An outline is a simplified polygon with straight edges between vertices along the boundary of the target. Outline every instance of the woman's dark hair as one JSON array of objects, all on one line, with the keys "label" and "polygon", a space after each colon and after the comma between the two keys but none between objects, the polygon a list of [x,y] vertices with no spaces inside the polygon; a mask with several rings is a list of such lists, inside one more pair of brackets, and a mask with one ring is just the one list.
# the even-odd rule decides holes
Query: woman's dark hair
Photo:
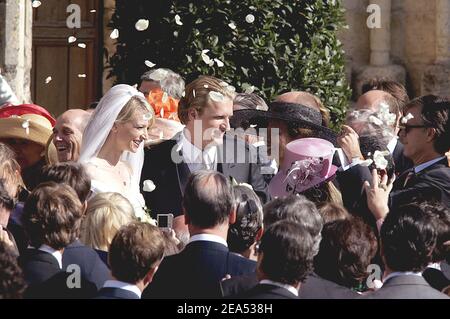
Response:
[{"label": "woman's dark hair", "polygon": [[[389,152],[387,146],[378,136],[374,135],[362,135],[359,139],[361,152],[365,159],[372,159],[374,155],[375,151],[381,151],[381,152],[385,151]],[[387,161],[387,166],[385,170],[389,178],[392,177],[395,171],[395,166],[393,158],[391,154],[383,156]],[[369,166],[370,172],[374,169],[380,170],[376,166],[374,162]]]},{"label": "woman's dark hair", "polygon": [[368,266],[375,255],[377,250],[377,240],[375,235],[370,227],[358,218],[349,218],[351,219],[337,220],[324,225],[322,232],[322,241],[321,241],[318,255],[314,258],[314,268],[316,273],[321,277],[346,287],[353,288],[359,286],[364,279],[369,275],[366,272]]},{"label": "woman's dark hair", "polygon": [[234,186],[233,188],[235,200],[236,216],[236,222],[229,227],[227,241],[231,252],[241,253],[248,249],[251,245],[255,243],[257,232],[262,228],[263,220],[263,212],[261,203],[259,197],[255,194],[253,190],[245,186]]}]

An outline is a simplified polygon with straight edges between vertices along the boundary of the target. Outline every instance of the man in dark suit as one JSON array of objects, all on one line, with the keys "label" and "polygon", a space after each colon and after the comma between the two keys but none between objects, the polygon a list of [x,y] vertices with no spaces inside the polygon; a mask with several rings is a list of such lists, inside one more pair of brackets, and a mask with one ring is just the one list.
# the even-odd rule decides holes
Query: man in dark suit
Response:
[{"label": "man in dark suit", "polygon": [[422,276],[423,271],[431,261],[432,252],[436,244],[437,236],[434,223],[432,217],[424,212],[426,208],[421,204],[409,204],[390,212],[385,219],[380,231],[381,241],[381,253],[385,268],[385,274],[383,286],[378,290],[363,297],[369,299],[448,299],[449,297],[441,293],[437,290],[431,287]]},{"label": "man in dark suit", "polygon": [[[315,246],[319,247],[321,239],[321,232],[323,225],[323,221],[321,216],[313,202],[300,195],[291,195],[284,198],[276,198],[268,204],[264,206],[264,224],[266,228],[281,220],[291,221],[299,224],[306,228],[315,241]],[[317,274],[313,273],[306,277],[306,279],[300,286],[299,293],[299,297],[303,299],[350,299],[355,298],[359,295],[348,288],[324,279],[320,277]],[[258,279],[256,273],[232,277],[229,279],[225,280],[220,283],[221,295],[227,298],[231,296],[240,294],[251,289],[258,284]]]},{"label": "man in dark suit", "polygon": [[157,187],[153,192],[147,192],[143,187],[146,204],[150,209],[155,219],[157,214],[171,213],[175,215],[174,227],[178,231],[184,223],[181,203],[184,189],[190,174],[201,169],[211,170],[220,172],[228,178],[232,178],[238,182],[250,184],[264,203],[268,200],[267,185],[264,181],[254,148],[235,137],[229,137],[224,134],[230,129],[229,119],[233,114],[233,90],[228,84],[216,78],[208,76],[202,76],[189,84],[186,88],[184,97],[179,101],[178,114],[181,122],[185,125],[185,129],[171,140],[166,141],[145,151],[145,158],[141,178],[141,186],[147,180],[152,180]]},{"label": "man in dark suit", "polygon": [[85,280],[76,269],[73,274],[62,270],[62,253],[64,249],[75,237],[80,226],[80,218],[82,206],[75,191],[68,185],[49,182],[41,184],[35,188],[26,201],[22,218],[22,222],[30,241],[31,248],[27,249],[19,258],[19,263],[23,270],[27,282],[29,286],[25,294],[25,298],[90,298],[97,292],[95,285]]},{"label": "man in dark suit", "polygon": [[255,262],[229,251],[226,241],[229,225],[235,222],[235,213],[232,187],[226,177],[218,172],[201,170],[191,174],[187,183],[183,199],[183,205],[185,216],[185,221],[188,226],[191,237],[188,244],[181,253],[166,257],[161,264],[153,281],[144,292],[144,298],[176,298],[185,299],[216,298],[220,297],[218,291],[219,282],[227,275],[234,276],[254,272],[256,267]]},{"label": "man in dark suit", "polygon": [[142,292],[145,288],[152,280],[164,255],[165,241],[163,234],[158,228],[147,223],[136,222],[121,228],[114,237],[111,243],[108,257],[113,280],[108,280],[100,290],[97,295],[96,299],[140,299]]},{"label": "man in dark suit", "polygon": [[[62,260],[63,266],[63,270],[66,270],[68,266],[74,264],[80,267],[81,275],[87,280],[95,284],[98,290],[101,288],[106,280],[110,279],[110,274],[109,270],[99,257],[95,250],[82,244],[78,239],[76,239],[65,247]],[[58,183],[63,183],[67,184],[73,188],[77,194],[80,201],[83,205],[82,211],[79,217],[81,219],[87,206],[87,198],[89,194],[91,186],[90,178],[82,164],[71,162],[63,162],[44,166],[42,169],[39,181],[40,183],[52,181]]]},{"label": "man in dark suit", "polygon": [[[424,200],[436,200],[448,208],[450,204],[450,170],[445,154],[450,147],[450,100],[431,95],[427,95],[415,99],[408,103],[405,108],[406,116],[401,120],[399,137],[404,147],[404,155],[412,160],[414,167],[406,171],[397,178],[389,195],[388,207],[391,209],[411,202],[412,198],[420,198]],[[352,210],[355,203],[364,204],[364,197],[361,197],[363,182],[372,182],[372,177],[368,168],[360,165],[356,165],[338,175],[339,183],[353,189],[354,196],[346,203],[352,203],[348,209]],[[354,153],[357,158],[359,148],[356,133],[350,129],[340,139],[348,154]]]},{"label": "man in dark suit", "polygon": [[240,299],[298,299],[298,290],[301,284],[312,271],[313,265],[313,258],[317,254],[318,248],[315,244],[315,240],[306,228],[297,223],[284,220],[276,223],[269,227],[265,232],[262,237],[259,249],[257,275],[259,282],[256,286],[245,292],[234,297]]}]

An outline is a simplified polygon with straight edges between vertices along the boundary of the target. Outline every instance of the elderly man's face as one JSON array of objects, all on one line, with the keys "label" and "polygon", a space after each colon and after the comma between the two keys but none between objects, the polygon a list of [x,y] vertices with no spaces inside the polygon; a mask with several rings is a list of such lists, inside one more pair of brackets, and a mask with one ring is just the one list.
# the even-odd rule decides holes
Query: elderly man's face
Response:
[{"label": "elderly man's face", "polygon": [[159,83],[155,81],[151,81],[143,80],[140,85],[138,90],[143,93],[145,97],[148,97],[150,91],[160,88],[160,87]]},{"label": "elderly man's face", "polygon": [[28,140],[22,139],[10,138],[0,140],[0,142],[5,143],[13,149],[16,154],[16,159],[22,169],[28,168],[28,167],[32,166],[42,159],[44,150],[45,150],[44,146]]},{"label": "elderly man's face", "polygon": [[82,120],[74,114],[70,112],[64,112],[57,120],[55,126],[53,129],[53,143],[56,147],[58,160],[60,162],[77,161],[79,157],[82,138],[82,133],[80,130],[81,123],[78,122]]}]

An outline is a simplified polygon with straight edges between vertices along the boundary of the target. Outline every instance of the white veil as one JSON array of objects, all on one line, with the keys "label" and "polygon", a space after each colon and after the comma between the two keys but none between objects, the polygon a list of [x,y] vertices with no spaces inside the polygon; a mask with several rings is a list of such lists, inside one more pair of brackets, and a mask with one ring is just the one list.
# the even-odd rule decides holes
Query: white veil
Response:
[{"label": "white veil", "polygon": [[[127,102],[134,96],[141,98],[147,105],[144,95],[131,86],[123,84],[120,84],[113,87],[103,96],[91,117],[84,131],[82,141],[79,162],[84,164],[88,162],[98,154],[106,140],[118,115]],[[144,143],[141,143],[136,153],[125,151],[120,160],[122,160],[130,165],[132,170],[132,188],[139,192],[139,187],[141,172],[143,166],[144,156]]]}]

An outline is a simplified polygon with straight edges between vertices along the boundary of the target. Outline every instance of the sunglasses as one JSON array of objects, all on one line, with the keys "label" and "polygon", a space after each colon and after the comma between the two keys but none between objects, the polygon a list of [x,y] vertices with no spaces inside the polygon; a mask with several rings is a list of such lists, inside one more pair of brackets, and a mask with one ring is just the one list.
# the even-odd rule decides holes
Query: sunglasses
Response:
[{"label": "sunglasses", "polygon": [[411,129],[416,128],[429,128],[433,126],[427,125],[416,125],[400,124],[402,125],[398,125],[398,127],[400,130],[405,132],[405,134],[407,134],[409,133]]}]

